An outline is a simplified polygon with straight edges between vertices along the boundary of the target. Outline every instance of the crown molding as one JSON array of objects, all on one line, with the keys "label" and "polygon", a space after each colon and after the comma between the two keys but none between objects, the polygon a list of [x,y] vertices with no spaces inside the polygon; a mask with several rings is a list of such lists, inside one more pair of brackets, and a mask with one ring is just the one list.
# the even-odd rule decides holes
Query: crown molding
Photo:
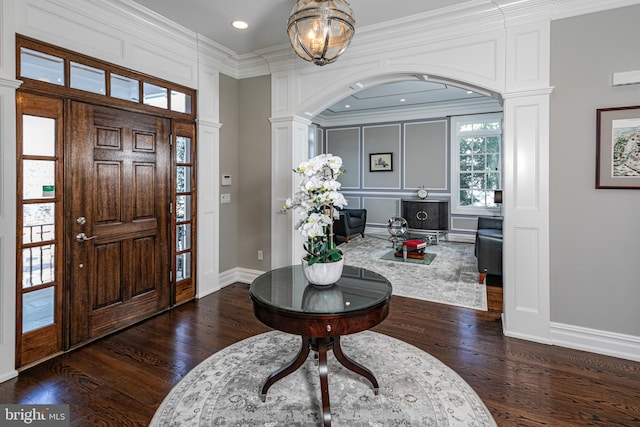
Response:
[{"label": "crown molding", "polygon": [[[135,25],[134,28],[142,27],[154,33],[161,33],[168,37],[181,40],[182,43],[188,45],[191,50],[195,46],[198,36],[195,32],[153,11],[148,9],[132,0],[85,0],[96,6],[113,13],[128,21],[134,21]],[[77,3],[73,6],[77,10]]]},{"label": "crown molding", "polygon": [[[546,19],[559,19],[639,4],[639,0],[538,0],[472,0],[465,3],[358,28],[348,54],[353,59],[385,51],[397,49],[399,39],[404,47],[460,36],[467,34],[471,25],[475,32],[489,31]],[[222,45],[190,30],[130,0],[87,0],[94,4],[124,17],[148,29],[179,40],[190,47],[197,43],[201,60],[211,59],[221,72],[236,79],[241,79],[262,76],[281,71],[306,67],[307,63],[297,59],[288,44],[284,44],[241,55]],[[407,45],[407,34],[415,35]]]},{"label": "crown molding", "polygon": [[[557,19],[632,5],[640,4],[640,0],[576,0],[474,0],[464,3],[420,14],[405,17],[359,28],[346,55],[354,59],[383,51],[391,51],[396,50],[401,39],[403,48],[423,44],[427,40],[431,42],[466,35],[471,25],[475,32],[490,31],[542,20]],[[254,53],[266,61],[271,72],[305,67],[306,63],[296,59],[288,45],[281,45]],[[265,68],[253,68],[248,74],[252,76],[265,72]],[[411,44],[407,44],[407,34],[414,34]],[[244,62],[251,56],[245,55]],[[238,66],[244,66],[241,61]]]}]

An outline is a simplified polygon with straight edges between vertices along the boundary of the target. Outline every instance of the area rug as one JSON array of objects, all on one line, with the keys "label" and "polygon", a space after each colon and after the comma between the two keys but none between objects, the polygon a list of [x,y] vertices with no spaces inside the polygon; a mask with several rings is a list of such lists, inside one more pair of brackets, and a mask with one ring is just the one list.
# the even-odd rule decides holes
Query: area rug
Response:
[{"label": "area rug", "polygon": [[[277,382],[268,390],[265,403],[260,400],[259,392],[266,377],[294,357],[299,349],[301,337],[274,331],[243,340],[214,354],[191,371],[175,386],[159,407],[149,426],[320,426],[322,419],[318,369],[312,353],[300,369]],[[370,382],[341,366],[330,352],[328,356],[329,388],[333,426],[357,427],[362,426],[461,426],[496,426],[494,419],[474,390],[456,373],[430,354],[399,340],[379,333],[368,331],[341,338],[344,353],[374,372],[380,386],[379,395],[375,397]]]},{"label": "area rug", "polygon": [[399,257],[395,255],[397,251],[395,249],[388,252],[380,258],[387,261],[405,262],[415,264],[429,265],[437,255],[434,253],[425,253],[425,257],[422,259],[407,257],[406,261],[401,256]]},{"label": "area rug", "polygon": [[435,259],[428,265],[390,261],[381,259],[386,253],[392,249],[391,242],[384,238],[368,235],[364,238],[358,236],[339,246],[344,254],[346,264],[368,269],[383,275],[392,283],[394,295],[402,296],[487,311],[486,285],[478,283],[477,260],[474,255],[474,244],[443,241],[427,247],[427,252],[435,254]]}]

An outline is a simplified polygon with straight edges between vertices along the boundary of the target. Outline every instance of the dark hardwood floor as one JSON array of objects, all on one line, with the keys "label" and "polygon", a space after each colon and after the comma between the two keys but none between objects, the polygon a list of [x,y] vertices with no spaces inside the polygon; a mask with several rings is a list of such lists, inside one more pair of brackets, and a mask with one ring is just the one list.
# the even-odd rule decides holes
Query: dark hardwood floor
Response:
[{"label": "dark hardwood floor", "polygon": [[[640,426],[640,363],[509,338],[502,336],[499,310],[484,312],[393,296],[389,317],[374,330],[406,341],[432,354],[460,374],[474,389],[485,403],[500,426]],[[213,353],[235,342],[269,330],[254,318],[247,285],[237,283],[198,301],[191,302],[120,332],[21,372],[18,378],[0,384],[0,403],[66,403],[70,405],[71,426],[104,426],[147,425],[161,402],[174,385],[197,364]],[[490,289],[490,301],[498,299],[496,289]]]}]

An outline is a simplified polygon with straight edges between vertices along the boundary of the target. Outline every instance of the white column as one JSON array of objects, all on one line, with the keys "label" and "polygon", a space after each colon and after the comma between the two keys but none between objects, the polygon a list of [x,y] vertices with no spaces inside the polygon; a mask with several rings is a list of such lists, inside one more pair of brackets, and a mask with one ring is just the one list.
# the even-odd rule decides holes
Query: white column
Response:
[{"label": "white column", "polygon": [[13,24],[14,18],[13,1],[0,0],[0,7],[2,31],[0,35],[1,44],[0,49],[0,383],[16,376],[15,361],[16,279],[15,271],[16,249],[16,142],[15,90],[19,87],[20,82],[15,80],[15,32]]},{"label": "white column", "polygon": [[549,160],[549,131],[548,126],[549,96],[548,92],[537,94],[511,94],[505,99],[504,112],[505,123],[504,136],[505,185],[503,200],[505,221],[504,226],[503,270],[505,322],[503,326],[505,335],[541,342],[550,342],[549,239],[549,187],[548,182]]},{"label": "white column", "polygon": [[219,63],[213,59],[209,53],[210,47],[201,42],[198,47],[199,52],[198,75],[198,138],[197,145],[198,149],[197,166],[198,183],[197,242],[197,281],[196,294],[197,298],[201,298],[220,289],[219,270],[219,211],[219,169],[220,130],[219,105]]},{"label": "white column", "polygon": [[296,219],[293,212],[282,213],[281,209],[288,197],[292,197],[297,187],[297,180],[292,170],[296,168],[300,162],[308,159],[308,129],[311,122],[307,119],[295,117],[271,118],[272,128],[272,241],[271,246],[272,262],[271,269],[299,263],[303,253],[302,238],[298,232],[293,233]]},{"label": "white column", "polygon": [[503,198],[504,216],[503,278],[504,300],[504,321],[503,326],[505,335],[546,343],[550,342],[549,214],[549,99],[551,91],[549,86],[550,22],[546,20],[507,27],[506,84],[507,89],[504,95],[504,194]]}]

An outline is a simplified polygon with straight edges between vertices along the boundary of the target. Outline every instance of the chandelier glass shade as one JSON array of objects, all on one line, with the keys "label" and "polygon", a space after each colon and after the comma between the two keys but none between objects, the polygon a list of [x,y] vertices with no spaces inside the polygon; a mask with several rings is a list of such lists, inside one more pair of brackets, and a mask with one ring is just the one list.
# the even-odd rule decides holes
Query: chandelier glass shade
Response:
[{"label": "chandelier glass shade", "polygon": [[298,56],[305,60],[321,66],[334,62],[348,48],[355,31],[355,21],[351,7],[345,0],[298,0],[292,11],[288,21],[287,30],[292,48]]}]

